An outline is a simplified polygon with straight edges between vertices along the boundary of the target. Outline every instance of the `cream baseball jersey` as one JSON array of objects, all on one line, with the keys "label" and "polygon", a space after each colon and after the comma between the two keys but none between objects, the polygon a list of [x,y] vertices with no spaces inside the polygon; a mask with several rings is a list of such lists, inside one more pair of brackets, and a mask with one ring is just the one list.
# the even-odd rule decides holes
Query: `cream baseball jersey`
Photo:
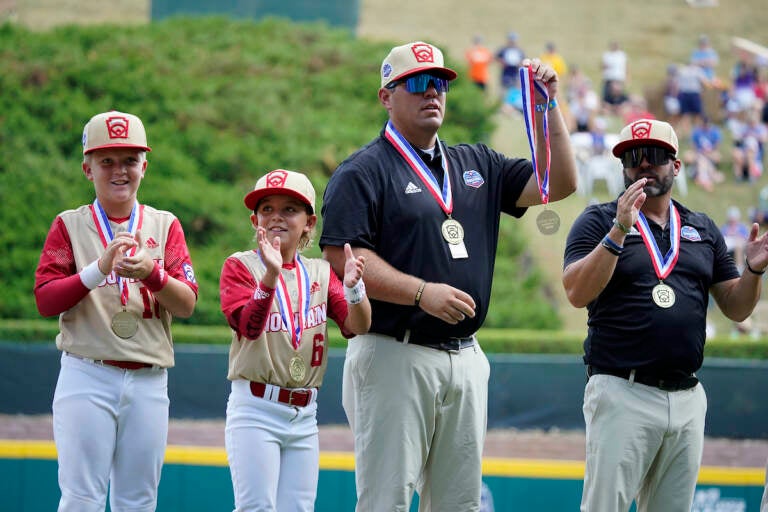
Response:
[{"label": "cream baseball jersey", "polygon": [[[331,318],[342,326],[347,312],[340,281],[332,272],[328,262],[320,259],[296,257],[297,263],[293,268],[282,268],[281,275],[286,287],[279,293],[280,286],[275,290],[263,331],[256,339],[250,339],[233,329],[229,360],[228,380],[242,379],[292,388],[320,387],[327,364],[327,317]],[[266,271],[257,251],[245,251],[233,254],[226,261],[222,270],[222,309],[227,312],[245,304],[254,294],[256,286]],[[279,294],[288,295],[281,302]],[[328,285],[332,279],[337,286]]]},{"label": "cream baseball jersey", "polygon": [[[113,317],[122,311],[121,292],[116,276],[113,272],[74,306],[59,315],[60,332],[56,338],[57,348],[85,357],[99,360],[107,359],[142,362],[167,368],[174,365],[173,345],[171,333],[172,315],[162,307],[149,290],[137,279],[128,280],[126,310],[138,320],[138,327],[130,337],[122,338],[115,334],[112,327]],[[76,209],[62,212],[54,223],[47,239],[37,278],[38,282],[78,272],[101,256],[105,248],[95,222],[94,205],[84,205]],[[144,205],[139,205],[138,220],[145,251],[171,276],[187,284],[197,293],[198,287],[181,226],[173,214]],[[109,223],[113,233],[126,231],[128,222],[116,222],[110,218]],[[56,247],[62,240],[68,240],[71,247]]]}]

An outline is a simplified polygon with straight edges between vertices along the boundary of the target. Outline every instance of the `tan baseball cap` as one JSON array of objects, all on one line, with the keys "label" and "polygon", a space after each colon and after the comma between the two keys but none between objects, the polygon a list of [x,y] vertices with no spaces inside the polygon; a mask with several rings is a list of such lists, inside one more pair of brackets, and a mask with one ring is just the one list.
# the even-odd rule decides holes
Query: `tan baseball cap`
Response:
[{"label": "tan baseball cap", "polygon": [[401,46],[393,47],[382,63],[381,70],[381,88],[389,83],[409,75],[425,71],[430,71],[441,77],[451,80],[456,78],[457,74],[454,70],[444,67],[444,59],[441,50],[434,46],[421,41],[416,41]]},{"label": "tan baseball cap", "polygon": [[121,147],[137,148],[147,151],[152,151],[147,145],[146,133],[143,123],[137,116],[117,111],[110,111],[93,116],[85,126],[82,137],[83,151],[84,155],[99,149]]},{"label": "tan baseball cap", "polygon": [[311,209],[312,214],[315,210],[315,191],[309,179],[302,173],[288,170],[278,169],[270,172],[259,179],[256,184],[254,190],[247,194],[244,199],[244,203],[249,210],[254,210],[261,199],[270,195],[287,195],[295,198],[308,205]]},{"label": "tan baseball cap", "polygon": [[631,148],[641,146],[658,145],[669,149],[676,155],[678,151],[678,139],[672,126],[668,123],[663,121],[647,119],[640,119],[626,126],[621,130],[618,143],[613,147],[612,152],[614,156],[621,157],[624,152]]}]

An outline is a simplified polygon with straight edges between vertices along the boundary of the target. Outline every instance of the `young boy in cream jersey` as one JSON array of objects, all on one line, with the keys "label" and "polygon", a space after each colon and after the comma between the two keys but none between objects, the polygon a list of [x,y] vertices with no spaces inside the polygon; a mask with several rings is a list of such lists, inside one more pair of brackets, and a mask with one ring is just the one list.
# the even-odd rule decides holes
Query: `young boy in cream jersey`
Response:
[{"label": "young boy in cream jersey", "polygon": [[138,203],[137,194],[147,168],[146,153],[150,151],[142,121],[133,114],[111,111],[93,116],[83,129],[83,173],[94,185],[96,201],[58,214],[47,235],[35,276],[34,292],[39,312],[44,316],[58,315],[60,332],[55,341],[62,353],[61,366],[53,401],[53,428],[59,466],[60,512],[104,512],[109,491],[111,511],[154,512],[168,432],[169,399],[167,389],[167,369],[175,365],[171,327],[172,317],[191,317],[197,298],[198,287],[180,221],[173,214]]},{"label": "young boy in cream jersey", "polygon": [[298,254],[310,244],[316,223],[314,190],[306,175],[279,169],[262,176],[244,200],[256,233],[258,249],[235,253],[225,261],[220,278],[221,307],[232,330],[228,377],[232,381],[226,416],[225,441],[233,484],[236,512],[255,510],[282,511],[314,511],[319,468],[319,446],[316,416],[317,396],[327,365],[327,317],[333,318],[347,338],[369,331],[371,310],[362,279],[365,263],[364,257],[355,257],[349,245],[345,246],[346,261],[343,283],[325,260],[304,258]]}]

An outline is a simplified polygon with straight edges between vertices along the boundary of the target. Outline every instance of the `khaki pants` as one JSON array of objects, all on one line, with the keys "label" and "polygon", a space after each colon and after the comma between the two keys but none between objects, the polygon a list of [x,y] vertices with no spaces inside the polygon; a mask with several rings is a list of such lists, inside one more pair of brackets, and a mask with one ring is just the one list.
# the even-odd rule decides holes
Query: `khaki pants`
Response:
[{"label": "khaki pants", "polygon": [[489,362],[478,344],[455,352],[450,352],[399,342],[389,336],[363,335],[350,340],[344,367],[343,405],[355,437],[356,480],[359,512],[388,512],[409,510],[414,490],[420,493],[420,511],[459,512],[477,512],[480,506],[482,453],[486,428]]},{"label": "khaki pants", "polygon": [[581,507],[582,512],[628,511],[633,499],[637,500],[637,512],[690,512],[703,451],[704,425],[707,405],[705,392],[701,384],[687,390],[669,392],[609,375],[595,375],[590,378],[585,390],[583,410],[586,424],[586,469]]}]

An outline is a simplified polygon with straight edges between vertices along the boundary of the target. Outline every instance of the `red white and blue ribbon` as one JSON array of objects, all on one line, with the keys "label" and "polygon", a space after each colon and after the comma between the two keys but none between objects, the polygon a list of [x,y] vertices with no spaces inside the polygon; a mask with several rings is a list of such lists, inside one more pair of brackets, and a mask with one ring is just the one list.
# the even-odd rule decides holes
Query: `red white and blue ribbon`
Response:
[{"label": "red white and blue ribbon", "polygon": [[[298,302],[299,310],[294,313],[288,288],[281,272],[278,276],[278,286],[276,287],[275,294],[279,311],[282,319],[284,328],[290,333],[292,344],[295,350],[299,347],[304,327],[304,322],[308,315],[310,302],[310,287],[308,273],[299,255],[297,254],[295,260],[294,270],[296,274],[296,278],[298,291]],[[262,262],[264,264],[261,253],[257,251]]]},{"label": "red white and blue ribbon", "polygon": [[636,226],[640,233],[650,255],[657,277],[661,280],[665,278],[670,274],[677,262],[679,255],[681,232],[681,223],[679,213],[670,199],[670,225],[671,243],[670,248],[663,257],[644,215],[640,211]]},{"label": "red white and blue ribbon", "polygon": [[[91,210],[97,231],[105,248],[114,238],[107,214],[97,198],[91,206]],[[136,200],[131,212],[128,223],[128,232],[135,237],[137,230],[141,229],[143,222],[143,214],[144,208]],[[117,285],[121,292],[121,305],[127,306],[129,296],[127,280],[117,276]],[[125,255],[130,257],[136,253],[136,247],[132,247]]]},{"label": "red white and blue ribbon", "polygon": [[[519,69],[523,110],[527,136],[531,153],[531,159],[541,197],[542,204],[546,205],[549,201],[549,172],[551,156],[550,145],[550,139],[548,127],[549,98],[547,89],[542,83],[533,79],[533,72],[529,66],[524,66]],[[543,176],[540,176],[536,147],[536,115],[535,90],[545,97],[544,106],[544,112],[542,118],[542,124],[546,150],[546,163],[544,169]]]},{"label": "red white and blue ribbon", "polygon": [[[390,121],[386,124],[385,133],[385,138],[392,144],[427,188],[446,214],[450,216],[453,208],[453,201],[451,184],[448,169],[448,163],[444,148],[441,148],[442,157],[441,164],[444,172],[444,176],[442,189],[440,188],[437,180],[429,168],[423,161],[411,144],[403,137]],[[439,138],[436,144],[440,144]]]}]

